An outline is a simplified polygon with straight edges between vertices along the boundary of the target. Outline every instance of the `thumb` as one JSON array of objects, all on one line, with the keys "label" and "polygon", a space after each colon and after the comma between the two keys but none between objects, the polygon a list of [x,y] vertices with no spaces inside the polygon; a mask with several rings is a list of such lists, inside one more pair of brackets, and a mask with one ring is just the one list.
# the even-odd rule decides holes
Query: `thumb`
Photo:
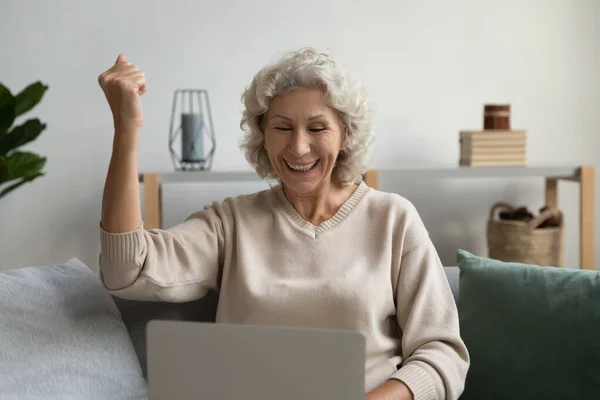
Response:
[{"label": "thumb", "polygon": [[127,62],[127,60],[125,56],[126,55],[120,54],[119,53],[118,59],[117,57],[116,63]]}]

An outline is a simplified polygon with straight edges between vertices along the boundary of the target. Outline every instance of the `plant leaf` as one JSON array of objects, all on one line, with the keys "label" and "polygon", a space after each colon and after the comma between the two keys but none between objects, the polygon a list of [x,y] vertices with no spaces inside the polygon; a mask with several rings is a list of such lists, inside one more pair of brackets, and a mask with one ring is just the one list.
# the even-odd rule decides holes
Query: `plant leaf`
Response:
[{"label": "plant leaf", "polygon": [[8,186],[1,191],[0,192],[0,198],[4,197],[6,195],[12,191],[16,189],[22,185],[28,182],[30,182],[39,177],[44,175],[44,173],[39,172],[41,173],[36,173],[36,174],[21,178],[19,181]]},{"label": "plant leaf", "polygon": [[36,139],[45,128],[47,126],[38,120],[40,119],[30,119],[23,124],[16,127],[9,133],[0,137],[0,155],[7,155],[10,151]]},{"label": "plant leaf", "polygon": [[48,86],[41,83],[42,82],[37,81],[29,85],[17,94],[16,98],[15,113],[15,117],[16,117],[30,110],[40,102],[45,93],[48,88]]},{"label": "plant leaf", "polygon": [[0,184],[9,181],[9,171],[8,164],[6,158],[7,157],[1,157],[0,155]]},{"label": "plant leaf", "polygon": [[11,94],[10,90],[0,83],[0,136],[4,135],[12,125],[14,121],[15,117],[16,98]]},{"label": "plant leaf", "polygon": [[16,179],[35,175],[35,174],[40,173],[46,162],[46,158],[31,152],[13,152],[9,157],[0,157],[0,184]]}]

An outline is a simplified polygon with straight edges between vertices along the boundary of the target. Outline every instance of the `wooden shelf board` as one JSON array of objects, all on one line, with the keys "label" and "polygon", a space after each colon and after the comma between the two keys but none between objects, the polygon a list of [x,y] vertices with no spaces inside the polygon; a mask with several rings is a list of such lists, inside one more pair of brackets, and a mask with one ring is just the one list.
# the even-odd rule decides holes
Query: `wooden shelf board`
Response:
[{"label": "wooden shelf board", "polygon": [[[521,167],[501,166],[463,167],[458,166],[454,167],[411,167],[392,169],[375,169],[383,178],[406,179],[469,178],[514,178],[537,177],[570,178],[577,177],[580,166],[527,166]],[[222,182],[243,181],[262,180],[254,171],[170,171],[168,172],[156,172],[161,182],[166,183],[209,182]],[[143,182],[143,173],[139,175],[140,182]]]},{"label": "wooden shelf board", "polygon": [[383,169],[379,170],[380,175],[388,179],[391,175],[395,178],[417,178],[421,179],[450,178],[511,178],[539,177],[568,178],[573,178],[578,176],[580,166],[486,166],[460,167],[455,167],[423,168]]}]

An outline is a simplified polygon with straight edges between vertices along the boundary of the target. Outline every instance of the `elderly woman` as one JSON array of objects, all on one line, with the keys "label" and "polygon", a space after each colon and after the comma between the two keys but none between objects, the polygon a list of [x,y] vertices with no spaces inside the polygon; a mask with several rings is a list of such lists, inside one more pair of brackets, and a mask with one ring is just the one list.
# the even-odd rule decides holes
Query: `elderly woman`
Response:
[{"label": "elderly woman", "polygon": [[266,190],[213,203],[177,225],[166,229],[145,230],[141,220],[137,165],[137,145],[143,118],[140,97],[146,90],[145,75],[120,54],[115,65],[98,77],[112,111],[115,130],[113,150],[102,205],[100,274],[103,283],[111,293],[126,298],[180,302],[196,300],[213,288],[220,294],[216,322],[244,324],[264,324],[357,330],[366,338],[365,392],[367,399],[455,399],[462,393],[470,357],[460,336],[457,310],[440,261],[416,208],[404,197],[371,189],[363,181],[372,131],[370,113],[363,90],[332,59],[309,48],[286,54],[280,61],[259,71],[243,95],[244,110],[241,124],[246,132],[242,145],[248,160],[261,176],[277,179],[278,184]]}]

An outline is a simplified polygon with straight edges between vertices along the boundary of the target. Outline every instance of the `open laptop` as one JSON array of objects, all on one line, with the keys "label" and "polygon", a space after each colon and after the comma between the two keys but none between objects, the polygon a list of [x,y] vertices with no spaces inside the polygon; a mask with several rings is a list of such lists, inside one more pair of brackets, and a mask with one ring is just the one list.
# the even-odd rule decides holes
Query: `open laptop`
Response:
[{"label": "open laptop", "polygon": [[148,396],[150,400],[212,400],[216,399],[235,400],[305,400],[309,399],[348,400],[364,400],[365,339],[359,332],[212,323],[152,320],[147,327]]}]

